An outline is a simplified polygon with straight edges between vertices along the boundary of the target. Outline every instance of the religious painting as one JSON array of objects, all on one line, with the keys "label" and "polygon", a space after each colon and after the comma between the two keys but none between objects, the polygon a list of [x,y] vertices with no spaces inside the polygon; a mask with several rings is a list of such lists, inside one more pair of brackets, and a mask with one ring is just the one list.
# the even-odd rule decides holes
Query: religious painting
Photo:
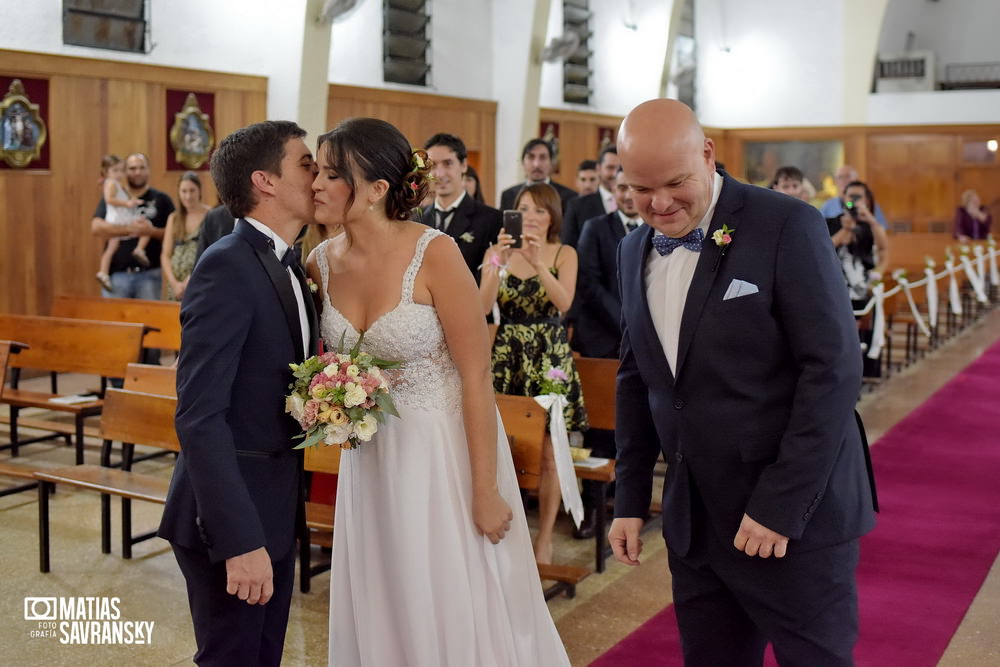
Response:
[{"label": "religious painting", "polygon": [[[8,90],[0,105],[0,158],[9,167],[21,169],[41,161],[43,148],[47,138],[47,129],[40,105],[30,100],[23,81],[16,78],[10,81]],[[44,168],[48,165],[35,164],[36,167]],[[47,81],[42,81],[46,88],[47,94]]]},{"label": "religious painting", "polygon": [[170,117],[172,102],[176,103],[177,96],[184,94],[177,91],[169,91],[167,96],[169,127],[169,142],[172,152],[168,151],[168,169],[207,169],[211,152],[214,147],[214,133],[212,128],[210,115],[203,108],[205,102],[211,100],[213,104],[207,108],[208,112],[214,110],[214,95],[202,93],[197,96],[193,93],[187,93],[179,110],[172,113],[172,120]]},{"label": "religious painting", "polygon": [[615,144],[617,128],[602,126],[598,126],[598,149],[596,154],[599,155],[602,150],[606,147]]},{"label": "religious painting", "polygon": [[744,143],[744,177],[747,182],[766,187],[771,185],[776,170],[783,166],[796,166],[802,171],[807,181],[806,188],[812,196],[810,198],[813,203],[820,202],[837,195],[834,177],[837,168],[844,163],[844,143],[840,140],[826,140],[824,141],[748,141]]},{"label": "religious painting", "polygon": [[560,128],[559,123],[541,120],[540,125],[539,137],[548,142],[552,149],[552,174],[559,174],[559,136]]}]

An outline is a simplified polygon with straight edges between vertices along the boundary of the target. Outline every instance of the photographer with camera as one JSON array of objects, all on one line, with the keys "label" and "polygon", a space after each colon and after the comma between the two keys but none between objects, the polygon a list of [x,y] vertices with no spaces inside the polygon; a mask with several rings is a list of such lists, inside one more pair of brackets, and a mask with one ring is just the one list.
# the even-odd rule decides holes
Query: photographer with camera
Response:
[{"label": "photographer with camera", "polygon": [[851,300],[855,310],[863,307],[869,298],[871,284],[882,276],[887,267],[889,254],[887,233],[874,216],[875,204],[874,195],[863,181],[851,181],[843,191],[843,213],[839,217],[827,218],[831,238],[840,260]]}]

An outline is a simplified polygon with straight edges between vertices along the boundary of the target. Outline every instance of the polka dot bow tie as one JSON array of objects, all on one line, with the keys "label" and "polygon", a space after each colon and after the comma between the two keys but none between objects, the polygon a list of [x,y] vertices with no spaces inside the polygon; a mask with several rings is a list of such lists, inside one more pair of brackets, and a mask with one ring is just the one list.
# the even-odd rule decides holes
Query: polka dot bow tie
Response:
[{"label": "polka dot bow tie", "polygon": [[661,234],[657,234],[652,237],[652,244],[659,254],[663,256],[669,255],[677,248],[682,246],[693,252],[701,252],[704,234],[701,228],[697,228],[682,237],[678,238],[668,237]]}]

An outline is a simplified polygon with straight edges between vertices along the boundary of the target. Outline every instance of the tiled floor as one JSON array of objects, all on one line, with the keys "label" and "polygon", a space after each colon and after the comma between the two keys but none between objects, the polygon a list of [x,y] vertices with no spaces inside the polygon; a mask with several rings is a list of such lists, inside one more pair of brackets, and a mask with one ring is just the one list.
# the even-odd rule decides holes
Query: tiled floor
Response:
[{"label": "tiled floor", "polygon": [[[36,495],[32,491],[0,499],[0,564],[5,575],[0,580],[0,665],[164,665],[189,664],[194,645],[183,582],[166,542],[156,539],[136,545],[132,561],[122,561],[118,543],[110,555],[100,554],[97,494],[60,489],[52,501],[52,572],[43,576],[38,570]],[[671,600],[664,548],[655,524],[646,535],[642,567],[631,569],[610,561],[607,572],[589,577],[579,586],[576,599],[556,598],[548,604],[575,665],[586,665]],[[1000,311],[996,311],[916,367],[894,377],[885,387],[861,400],[861,410],[873,441],[986,348],[1000,337]],[[144,645],[64,645],[56,638],[29,636],[39,623],[25,620],[25,597],[119,597],[122,621],[153,621],[152,643]],[[1000,567],[995,567],[954,638],[941,665],[1000,665]],[[323,665],[326,661],[329,575],[314,578],[312,593],[294,595],[285,655],[287,665]],[[25,447],[19,462],[41,466],[72,464],[72,449],[54,441]],[[593,554],[592,543],[572,540],[569,521],[563,520],[556,549],[557,561],[590,566]],[[133,504],[133,520],[138,532],[156,526],[161,507],[138,502]],[[139,464],[141,471],[169,477],[171,463],[163,458]],[[87,462],[97,462],[97,441],[88,446]],[[113,502],[113,536],[118,537],[118,503]],[[7,441],[6,425],[0,425],[0,440]],[[77,379],[80,389],[87,388],[87,379]]]}]

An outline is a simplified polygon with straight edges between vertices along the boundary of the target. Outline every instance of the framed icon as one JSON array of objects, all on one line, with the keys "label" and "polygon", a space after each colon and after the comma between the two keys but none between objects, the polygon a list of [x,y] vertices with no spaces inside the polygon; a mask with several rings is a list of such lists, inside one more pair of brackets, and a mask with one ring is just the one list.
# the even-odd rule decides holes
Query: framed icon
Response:
[{"label": "framed icon", "polygon": [[10,167],[21,169],[41,160],[43,148],[47,138],[47,129],[40,105],[33,102],[28,96],[23,81],[15,78],[10,82],[8,90],[0,105],[0,159]]},{"label": "framed icon", "polygon": [[[173,162],[181,168],[196,170],[207,166],[214,144],[214,135],[209,114],[203,111],[198,98],[194,93],[188,93],[180,110],[174,113],[169,132],[169,142],[172,149]],[[175,168],[168,159],[168,169]],[[170,101],[170,94],[175,91],[168,91],[168,106]],[[203,94],[204,98],[212,96]]]}]

